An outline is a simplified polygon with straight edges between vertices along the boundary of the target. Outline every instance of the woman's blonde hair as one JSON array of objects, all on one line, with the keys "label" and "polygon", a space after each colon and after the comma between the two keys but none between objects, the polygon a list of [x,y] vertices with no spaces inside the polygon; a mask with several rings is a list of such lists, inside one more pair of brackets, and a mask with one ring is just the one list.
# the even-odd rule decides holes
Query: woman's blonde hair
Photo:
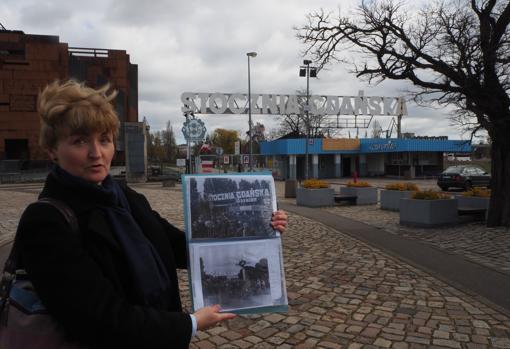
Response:
[{"label": "woman's blonde hair", "polygon": [[69,134],[74,134],[79,133],[88,134],[92,132],[112,132],[114,141],[118,135],[119,121],[118,117],[111,102],[117,94],[117,90],[107,94],[110,87],[108,84],[96,90],[76,81],[70,80],[65,82],[56,81],[46,86],[42,92],[38,95],[38,110],[41,121],[41,126],[39,144],[46,149],[51,149],[55,148],[59,139]]}]

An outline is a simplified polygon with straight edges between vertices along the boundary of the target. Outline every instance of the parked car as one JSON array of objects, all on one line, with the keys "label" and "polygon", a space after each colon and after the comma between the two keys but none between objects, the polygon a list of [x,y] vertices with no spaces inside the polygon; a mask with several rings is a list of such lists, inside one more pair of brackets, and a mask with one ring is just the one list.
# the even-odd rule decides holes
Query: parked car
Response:
[{"label": "parked car", "polygon": [[468,190],[476,186],[481,186],[490,187],[491,175],[481,168],[473,165],[458,165],[449,167],[439,175],[437,184],[444,192],[453,187]]}]

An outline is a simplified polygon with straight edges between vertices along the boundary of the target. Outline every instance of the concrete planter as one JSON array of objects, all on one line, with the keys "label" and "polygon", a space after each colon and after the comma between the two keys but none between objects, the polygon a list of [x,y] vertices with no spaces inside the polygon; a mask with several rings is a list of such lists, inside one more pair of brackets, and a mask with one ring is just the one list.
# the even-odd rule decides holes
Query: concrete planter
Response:
[{"label": "concrete planter", "polygon": [[405,198],[410,198],[413,192],[414,191],[410,191],[388,190],[384,189],[380,191],[380,208],[384,210],[399,211],[400,209],[400,199]]},{"label": "concrete planter", "polygon": [[487,209],[488,211],[490,198],[488,197],[472,197],[468,196],[458,195],[457,197],[458,203],[458,207],[468,208],[481,209]]},{"label": "concrete planter", "polygon": [[285,180],[285,188],[284,197],[287,198],[296,198],[296,194],[297,182],[296,180]]},{"label": "concrete planter", "polygon": [[345,195],[353,195],[357,196],[357,205],[377,204],[377,188],[373,187],[340,187],[340,194]]},{"label": "concrete planter", "polygon": [[457,203],[457,199],[453,198],[451,199],[429,200],[407,199],[401,199],[400,206],[400,224],[424,227],[434,227],[444,225],[454,224],[458,222]]},{"label": "concrete planter", "polygon": [[296,202],[298,206],[317,207],[330,206],[334,206],[334,189],[330,188],[311,189],[305,188],[296,188]]}]

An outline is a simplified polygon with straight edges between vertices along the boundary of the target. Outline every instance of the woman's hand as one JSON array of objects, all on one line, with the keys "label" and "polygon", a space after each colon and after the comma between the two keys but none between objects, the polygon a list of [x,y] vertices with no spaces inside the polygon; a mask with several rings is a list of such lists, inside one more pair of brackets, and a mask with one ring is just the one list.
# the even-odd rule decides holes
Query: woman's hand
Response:
[{"label": "woman's hand", "polygon": [[219,322],[235,318],[237,314],[229,313],[220,313],[220,305],[216,305],[210,306],[199,309],[193,314],[196,318],[197,322],[197,330],[205,330],[209,328],[213,327],[219,323]]},{"label": "woman's hand", "polygon": [[285,231],[288,221],[288,216],[286,212],[282,210],[278,210],[272,213],[271,224],[274,229],[277,230],[281,233]]}]

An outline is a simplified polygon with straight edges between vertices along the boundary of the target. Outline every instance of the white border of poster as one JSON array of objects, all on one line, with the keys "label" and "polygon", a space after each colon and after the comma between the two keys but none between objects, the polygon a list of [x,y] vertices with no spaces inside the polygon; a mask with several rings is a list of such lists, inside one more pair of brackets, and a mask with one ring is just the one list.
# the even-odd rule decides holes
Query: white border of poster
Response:
[{"label": "white border of poster", "polygon": [[207,305],[220,304],[222,311],[249,314],[267,312],[284,312],[288,310],[288,302],[285,283],[281,238],[279,233],[270,226],[272,214],[277,208],[274,180],[271,173],[258,173],[226,174],[206,174],[184,175],[182,179],[185,219],[185,226],[189,259],[188,263],[189,277],[193,308],[195,311]]}]

